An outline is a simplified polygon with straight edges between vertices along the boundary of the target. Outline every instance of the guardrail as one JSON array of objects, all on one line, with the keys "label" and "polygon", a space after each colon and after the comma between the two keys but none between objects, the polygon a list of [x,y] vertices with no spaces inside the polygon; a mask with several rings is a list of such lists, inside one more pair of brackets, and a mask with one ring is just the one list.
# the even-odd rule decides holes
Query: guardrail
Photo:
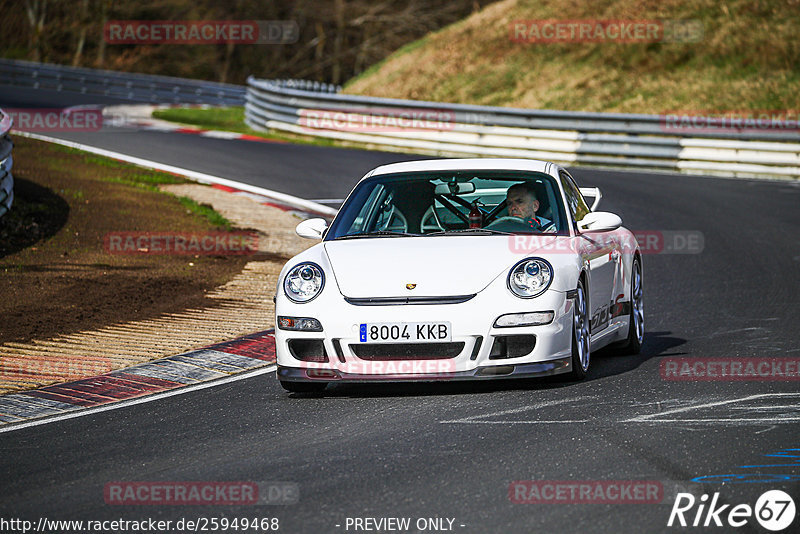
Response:
[{"label": "guardrail", "polygon": [[604,166],[734,176],[760,176],[800,178],[800,136],[797,123],[793,129],[756,130],[744,128],[730,128],[724,131],[695,129],[680,134],[670,128],[668,115],[570,112],[550,110],[533,110],[366,97],[339,94],[340,87],[306,80],[260,80],[250,76],[247,87],[169,77],[106,71],[0,59],[0,84],[106,96],[137,102],[224,105],[245,105],[246,123],[255,129],[270,129],[376,145],[385,149],[408,150],[438,155],[523,157],[549,160],[568,165]]},{"label": "guardrail", "polygon": [[246,91],[245,87],[241,86],[172,77],[130,73],[73,67],[16,60],[0,59],[0,85],[6,85],[97,95],[138,102],[164,104],[203,104],[224,106],[243,105]]},{"label": "guardrail", "polygon": [[411,150],[438,155],[520,157],[548,160],[567,165],[585,165],[749,177],[758,176],[800,178],[800,135],[797,130],[754,130],[743,127],[722,131],[696,131],[680,134],[670,131],[670,116],[662,115],[575,112],[520,109],[366,97],[333,93],[328,86],[321,91],[282,81],[262,80],[250,77],[248,81],[244,120],[252,128],[263,130],[274,129],[300,134],[364,143],[390,149]]},{"label": "guardrail", "polygon": [[11,117],[0,110],[0,216],[4,215],[11,208],[13,201],[13,187],[14,183],[11,171],[13,163],[12,154],[13,143],[8,133],[12,126],[12,122]]}]

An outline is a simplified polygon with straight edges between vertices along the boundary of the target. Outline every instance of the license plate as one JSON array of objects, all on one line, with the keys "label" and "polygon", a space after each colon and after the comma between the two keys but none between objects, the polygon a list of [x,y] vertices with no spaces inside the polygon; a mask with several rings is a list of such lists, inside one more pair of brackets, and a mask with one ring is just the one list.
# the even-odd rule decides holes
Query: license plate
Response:
[{"label": "license plate", "polygon": [[418,323],[360,323],[359,328],[360,343],[389,343],[434,342],[449,342],[451,338],[451,322],[420,322]]}]

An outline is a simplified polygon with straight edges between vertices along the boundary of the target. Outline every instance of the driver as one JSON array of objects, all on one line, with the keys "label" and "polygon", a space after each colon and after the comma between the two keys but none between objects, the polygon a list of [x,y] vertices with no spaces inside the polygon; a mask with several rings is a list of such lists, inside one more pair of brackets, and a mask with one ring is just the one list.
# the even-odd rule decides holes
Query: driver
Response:
[{"label": "driver", "polygon": [[516,217],[521,219],[534,230],[542,232],[555,232],[556,228],[553,222],[536,214],[540,206],[535,190],[531,184],[525,182],[516,184],[508,188],[507,192],[506,203],[509,216]]}]

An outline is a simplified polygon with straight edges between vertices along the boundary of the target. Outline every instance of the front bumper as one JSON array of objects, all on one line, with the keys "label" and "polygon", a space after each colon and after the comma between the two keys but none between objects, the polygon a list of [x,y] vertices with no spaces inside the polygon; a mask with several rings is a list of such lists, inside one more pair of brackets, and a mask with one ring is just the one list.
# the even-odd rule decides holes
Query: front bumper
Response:
[{"label": "front bumper", "polygon": [[542,377],[571,372],[571,357],[540,362],[511,365],[498,365],[458,372],[418,373],[403,373],[363,374],[351,373],[333,370],[331,374],[314,369],[309,369],[278,366],[277,375],[280,380],[288,382],[337,382],[370,383],[378,381],[385,382],[427,382],[448,381],[514,379]]},{"label": "front bumper", "polygon": [[[448,380],[474,380],[539,377],[571,372],[572,302],[563,291],[550,290],[536,299],[519,299],[511,295],[491,296],[485,291],[467,301],[454,304],[418,304],[366,306],[350,304],[339,294],[305,304],[297,304],[279,296],[275,315],[315,318],[322,322],[323,332],[300,332],[275,329],[278,376],[280,380],[290,382],[376,382],[426,382]],[[445,354],[441,351],[421,349],[420,355],[388,356],[364,355],[359,337],[359,323],[431,322],[450,321],[452,334],[451,345],[461,347],[455,353]],[[523,312],[554,311],[553,321],[545,325],[497,328],[492,325],[500,315]],[[298,340],[314,341],[324,347],[324,361],[302,361],[290,348],[289,343]],[[497,340],[515,336],[533,341],[531,351],[526,349],[498,358]]]}]

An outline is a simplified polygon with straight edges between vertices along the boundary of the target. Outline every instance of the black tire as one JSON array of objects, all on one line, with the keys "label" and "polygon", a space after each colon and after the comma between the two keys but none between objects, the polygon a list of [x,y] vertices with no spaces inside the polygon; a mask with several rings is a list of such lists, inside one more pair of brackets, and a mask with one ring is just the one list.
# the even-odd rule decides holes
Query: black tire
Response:
[{"label": "black tire", "polygon": [[586,293],[583,280],[579,279],[573,306],[572,349],[572,370],[568,376],[572,379],[577,380],[583,380],[586,376],[590,365],[591,349],[590,336],[589,324],[588,305],[586,298]]},{"label": "black tire", "polygon": [[616,352],[621,355],[636,355],[640,353],[642,345],[644,333],[644,316],[641,260],[636,256],[633,261],[631,273],[631,293],[628,338],[616,346]]},{"label": "black tire", "polygon": [[320,393],[327,387],[327,382],[302,382],[286,381],[280,380],[280,384],[286,391],[294,393]]}]

